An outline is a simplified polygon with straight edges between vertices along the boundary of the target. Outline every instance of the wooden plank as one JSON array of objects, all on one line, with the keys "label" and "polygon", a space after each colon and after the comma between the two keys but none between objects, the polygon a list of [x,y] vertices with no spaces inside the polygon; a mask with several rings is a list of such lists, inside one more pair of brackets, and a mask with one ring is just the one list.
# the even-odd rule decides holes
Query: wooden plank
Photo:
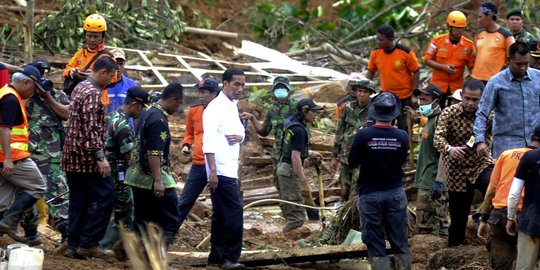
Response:
[{"label": "wooden plank", "polygon": [[144,51],[137,51],[139,55],[140,58],[152,68],[150,68],[154,73],[155,75],[163,85],[167,85],[168,83],[166,80],[156,68],[152,66],[154,65],[152,63],[143,52]]},{"label": "wooden plank", "polygon": [[[326,246],[310,248],[295,248],[284,250],[250,251],[242,251],[239,261],[247,267],[252,267],[268,265],[285,264],[331,260],[349,259],[356,258],[367,257],[367,248],[364,243],[346,246]],[[176,264],[188,265],[193,267],[206,265],[209,252],[168,252],[170,262]],[[392,252],[387,245],[387,254]]]}]

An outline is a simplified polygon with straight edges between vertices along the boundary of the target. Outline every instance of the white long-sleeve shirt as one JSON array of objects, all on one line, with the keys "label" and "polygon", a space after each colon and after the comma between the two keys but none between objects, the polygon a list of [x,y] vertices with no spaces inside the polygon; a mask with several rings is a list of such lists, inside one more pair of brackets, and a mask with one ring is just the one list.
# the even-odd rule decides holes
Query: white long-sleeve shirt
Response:
[{"label": "white long-sleeve shirt", "polygon": [[518,205],[521,198],[521,193],[525,183],[525,181],[521,179],[515,177],[513,181],[509,192],[508,199],[507,218],[510,219],[514,219],[516,218]]},{"label": "white long-sleeve shirt", "polygon": [[[231,100],[221,92],[218,96],[208,104],[203,114],[203,127],[204,131],[203,138],[203,152],[207,154],[212,152],[215,156],[217,175],[233,178],[238,178],[239,157],[240,143],[229,145],[225,135],[240,135],[243,139],[245,135],[245,130],[240,118],[236,100]],[[208,160],[206,163],[207,174],[209,174]]]}]

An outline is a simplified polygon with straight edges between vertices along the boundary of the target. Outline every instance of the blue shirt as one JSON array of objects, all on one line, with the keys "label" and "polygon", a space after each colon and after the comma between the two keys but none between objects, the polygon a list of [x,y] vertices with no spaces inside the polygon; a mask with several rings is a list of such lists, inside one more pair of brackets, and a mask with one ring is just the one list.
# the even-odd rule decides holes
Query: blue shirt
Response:
[{"label": "blue shirt", "polygon": [[494,111],[493,130],[493,157],[496,158],[503,152],[510,149],[525,147],[531,144],[530,136],[533,132],[535,126],[540,116],[540,71],[529,67],[524,78],[520,81],[514,78],[509,68],[496,74],[493,78],[489,80],[482,95],[474,124],[474,135],[477,142],[486,142],[485,137],[488,119],[491,111]]},{"label": "blue shirt", "polygon": [[127,93],[127,91],[130,87],[137,86],[136,81],[122,74],[121,80],[112,86],[107,89],[108,95],[110,100],[110,104],[107,107],[106,113],[108,114],[112,112],[116,111],[122,106]]}]

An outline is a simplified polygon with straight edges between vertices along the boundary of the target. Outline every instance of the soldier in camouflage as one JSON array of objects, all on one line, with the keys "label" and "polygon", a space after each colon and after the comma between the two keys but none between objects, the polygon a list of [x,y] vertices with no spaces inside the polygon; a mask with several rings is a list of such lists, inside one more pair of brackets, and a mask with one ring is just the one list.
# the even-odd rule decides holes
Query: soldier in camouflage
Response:
[{"label": "soldier in camouflage", "polygon": [[284,120],[295,114],[296,110],[295,108],[297,103],[290,98],[292,89],[288,78],[284,76],[279,76],[274,79],[273,86],[273,93],[277,100],[272,105],[266,114],[266,118],[262,125],[260,124],[255,116],[249,113],[245,112],[242,113],[242,119],[251,120],[258,134],[263,137],[268,136],[272,131],[275,139],[273,148],[272,157],[274,172],[274,184],[278,190],[277,179],[275,171],[281,154],[281,143],[283,135]]},{"label": "soldier in camouflage", "polygon": [[111,176],[115,182],[115,195],[114,214],[108,227],[104,237],[100,242],[101,246],[106,249],[112,249],[119,239],[118,228],[120,221],[123,222],[124,227],[131,228],[133,221],[133,196],[131,187],[124,184],[124,178],[131,152],[134,146],[133,142],[135,137],[134,129],[130,126],[129,121],[130,117],[137,119],[139,115],[149,102],[149,95],[140,86],[133,86],[127,90],[126,98],[121,108],[113,112],[106,117],[106,123],[107,125],[105,137],[106,158],[110,165],[111,169]]},{"label": "soldier in camouflage", "polygon": [[331,168],[335,171],[339,162],[340,164],[341,197],[344,202],[357,195],[357,187],[356,183],[359,175],[359,168],[353,169],[349,168],[348,163],[348,159],[350,148],[353,142],[358,129],[367,127],[368,117],[368,107],[370,100],[370,95],[375,94],[377,91],[371,80],[364,78],[350,79],[348,83],[351,89],[355,94],[355,100],[348,102],[343,108],[336,132],[333,151],[333,158],[331,164]]},{"label": "soldier in camouflage", "polygon": [[[60,168],[60,163],[62,151],[63,139],[65,133],[62,121],[67,119],[69,112],[69,98],[64,92],[54,89],[51,81],[47,81],[45,90],[47,92],[38,91],[28,101],[26,108],[29,126],[29,152],[32,154],[31,158],[37,165],[42,175],[46,177],[47,188],[47,192],[44,199],[51,202],[47,203],[48,209],[49,221],[54,228],[61,234],[63,242],[67,239],[68,201],[67,194],[68,188],[64,172]],[[38,222],[35,207],[25,213],[21,225],[24,229],[28,244],[32,246],[37,245],[41,243],[41,238],[37,230]],[[32,63],[41,73],[44,78],[50,69],[49,63],[45,60],[37,60]]]}]

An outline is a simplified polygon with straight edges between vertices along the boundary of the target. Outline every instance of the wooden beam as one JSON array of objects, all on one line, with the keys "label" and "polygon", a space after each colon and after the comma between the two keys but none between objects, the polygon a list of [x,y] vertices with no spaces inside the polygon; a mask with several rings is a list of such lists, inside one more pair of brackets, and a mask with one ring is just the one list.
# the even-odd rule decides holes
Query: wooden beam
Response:
[{"label": "wooden beam", "polygon": [[187,33],[194,34],[206,35],[219,37],[226,38],[238,39],[239,35],[238,33],[222,31],[216,30],[199,28],[186,26],[185,28],[185,32]]},{"label": "wooden beam", "polygon": [[[367,248],[364,243],[346,246],[326,246],[311,248],[293,248],[285,250],[248,251],[243,251],[240,256],[239,262],[243,263],[247,267],[254,267],[268,265],[287,264],[319,261],[347,259],[367,257]],[[177,264],[188,265],[194,267],[206,265],[209,253],[207,252],[168,252],[170,263]],[[392,253],[387,245],[387,254]]]}]

